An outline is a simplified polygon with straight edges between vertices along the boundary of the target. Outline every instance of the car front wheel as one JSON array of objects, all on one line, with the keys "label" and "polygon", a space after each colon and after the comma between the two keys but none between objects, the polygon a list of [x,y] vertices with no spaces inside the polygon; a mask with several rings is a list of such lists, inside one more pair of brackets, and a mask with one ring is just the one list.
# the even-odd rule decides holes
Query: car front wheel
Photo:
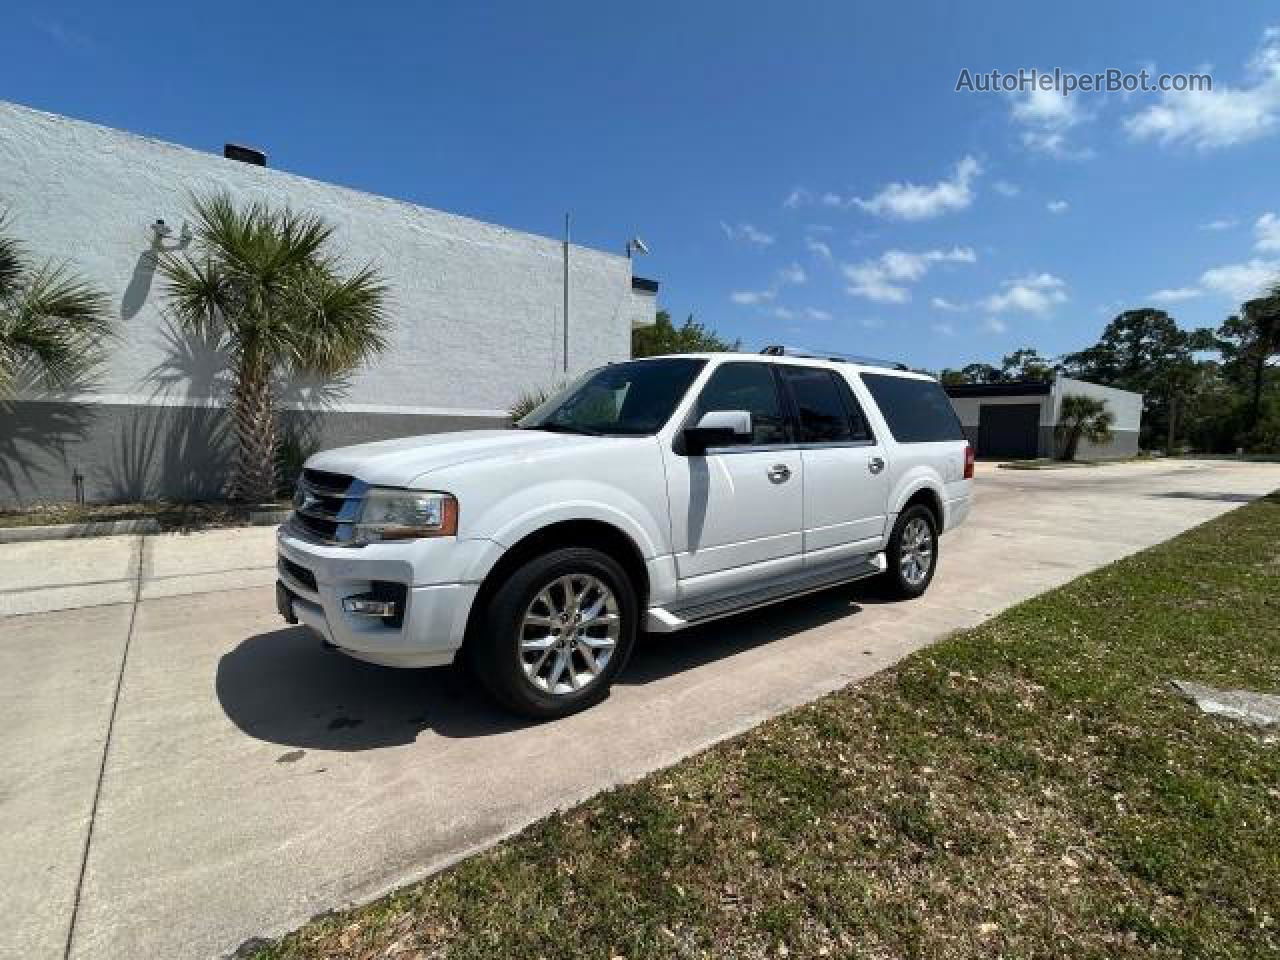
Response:
[{"label": "car front wheel", "polygon": [[609,556],[591,548],[564,548],[532,559],[516,570],[494,593],[476,635],[468,640],[471,670],[494,697],[512,711],[536,719],[552,719],[574,713],[603,699],[630,654],[636,632],[637,602],[634,590],[623,568]]},{"label": "car front wheel", "polygon": [[900,513],[895,523],[886,551],[887,567],[882,579],[887,591],[894,599],[911,599],[921,596],[929,586],[937,566],[938,554],[937,523],[931,510],[916,503]]}]

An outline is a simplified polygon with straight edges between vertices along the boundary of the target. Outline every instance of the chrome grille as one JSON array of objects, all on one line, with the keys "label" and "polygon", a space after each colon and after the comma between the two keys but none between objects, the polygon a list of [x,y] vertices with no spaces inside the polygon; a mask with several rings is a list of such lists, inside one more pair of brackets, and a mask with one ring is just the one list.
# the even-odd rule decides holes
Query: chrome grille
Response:
[{"label": "chrome grille", "polygon": [[349,544],[367,486],[358,479],[345,475],[305,468],[297,486],[293,502],[294,510],[289,523],[293,530],[306,538],[328,544]]}]

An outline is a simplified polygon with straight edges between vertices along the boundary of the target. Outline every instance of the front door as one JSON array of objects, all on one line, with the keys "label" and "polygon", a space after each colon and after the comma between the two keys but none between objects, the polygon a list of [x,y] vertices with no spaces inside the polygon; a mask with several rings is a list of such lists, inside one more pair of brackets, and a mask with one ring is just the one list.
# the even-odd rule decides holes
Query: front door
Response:
[{"label": "front door", "polygon": [[841,374],[826,368],[784,365],[778,367],[795,409],[804,469],[803,524],[805,567],[817,567],[881,550],[887,518],[890,473],[885,449],[873,435],[850,386]]},{"label": "front door", "polygon": [[704,413],[715,410],[745,410],[753,417],[751,442],[710,449],[705,455],[687,455],[666,449],[668,489],[676,566],[682,597],[704,596],[747,588],[755,580],[798,571],[802,562],[803,465],[801,455],[791,442],[790,428],[771,363],[733,361],[718,365],[705,384],[688,422],[695,423]]}]

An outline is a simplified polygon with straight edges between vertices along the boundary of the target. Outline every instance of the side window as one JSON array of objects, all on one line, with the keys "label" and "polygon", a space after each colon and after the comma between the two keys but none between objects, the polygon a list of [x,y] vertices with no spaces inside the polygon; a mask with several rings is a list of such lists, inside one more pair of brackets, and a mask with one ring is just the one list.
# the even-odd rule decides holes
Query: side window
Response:
[{"label": "side window", "polygon": [[853,441],[866,442],[874,442],[874,437],[862,409],[847,380],[842,376],[837,375],[835,378],[850,415],[852,435]]},{"label": "side window", "polygon": [[863,373],[861,377],[885,420],[895,440],[900,443],[960,441],[965,439],[958,417],[942,387],[935,380],[882,374]]},{"label": "side window", "polygon": [[783,365],[779,370],[790,391],[797,412],[799,424],[799,442],[806,443],[850,442],[855,439],[849,411],[839,389],[836,376],[828,369]]},{"label": "side window", "polygon": [[715,410],[745,410],[751,414],[753,431],[752,443],[756,445],[786,443],[787,439],[786,423],[770,364],[730,361],[717,367],[702,390],[695,412],[695,420],[707,412]]}]

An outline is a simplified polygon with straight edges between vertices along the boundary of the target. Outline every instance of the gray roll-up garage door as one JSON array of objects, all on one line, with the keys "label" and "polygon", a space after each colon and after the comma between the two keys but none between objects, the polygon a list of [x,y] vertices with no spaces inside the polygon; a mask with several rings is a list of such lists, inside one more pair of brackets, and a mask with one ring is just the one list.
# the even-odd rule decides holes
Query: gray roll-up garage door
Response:
[{"label": "gray roll-up garage door", "polygon": [[980,405],[979,433],[977,455],[990,458],[1029,459],[1038,457],[1040,403],[1026,404],[984,404]]}]

